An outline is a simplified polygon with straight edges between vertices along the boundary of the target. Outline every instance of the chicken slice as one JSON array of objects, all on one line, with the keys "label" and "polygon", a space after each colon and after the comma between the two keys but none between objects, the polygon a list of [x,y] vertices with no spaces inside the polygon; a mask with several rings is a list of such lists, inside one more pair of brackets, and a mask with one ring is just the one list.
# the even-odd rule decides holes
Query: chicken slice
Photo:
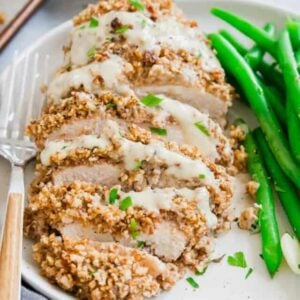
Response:
[{"label": "chicken slice", "polygon": [[[143,247],[148,247],[149,251],[164,261],[169,262],[176,261],[181,256],[185,249],[188,242],[188,240],[184,233],[178,229],[172,222],[163,221],[158,224],[153,234],[140,234],[139,237],[140,243],[142,243]],[[96,229],[89,226],[88,227],[76,222],[59,227],[59,231],[64,238],[69,238],[73,240],[80,239],[85,239],[87,238],[94,241],[105,242],[117,242],[124,246],[136,248],[137,242],[130,237],[123,238],[113,237],[112,235],[104,233],[97,233]]]},{"label": "chicken slice", "polygon": [[44,236],[33,248],[34,252],[34,258],[40,267],[43,275],[64,289],[75,294],[79,299],[140,299],[157,295],[162,290],[171,288],[182,276],[182,271],[172,264],[165,264],[155,257],[139,250],[124,247],[116,243],[106,243],[94,242],[86,240],[78,240],[74,241],[66,238],[62,238],[51,234],[49,237]]},{"label": "chicken slice", "polygon": [[[95,94],[100,94],[106,90],[113,90],[121,94],[131,94],[140,87],[150,90],[157,90],[168,95],[175,94],[180,97],[184,92],[188,95],[186,101],[197,104],[198,98],[206,99],[200,103],[197,107],[209,112],[218,120],[224,121],[224,115],[231,104],[232,96],[232,89],[225,81],[225,75],[206,38],[198,27],[173,15],[155,19],[151,19],[148,14],[142,11],[132,11],[112,10],[98,16],[93,16],[94,21],[102,26],[89,26],[89,21],[74,27],[71,34],[70,43],[66,48],[66,71],[58,74],[50,85],[47,94],[49,100],[58,101],[66,96],[73,90],[80,89]],[[208,102],[203,106],[202,102]]]},{"label": "chicken slice", "polygon": [[185,144],[197,147],[203,156],[213,161],[216,161],[226,165],[232,162],[233,156],[229,141],[224,135],[220,126],[209,118],[207,114],[202,113],[193,107],[173,99],[160,95],[155,96],[162,101],[155,107],[151,107],[144,105],[137,97],[121,97],[111,94],[107,94],[97,98],[92,95],[84,93],[74,93],[72,97],[64,100],[61,104],[50,105],[45,111],[41,118],[33,121],[28,127],[28,133],[36,140],[38,147],[44,147],[45,139],[51,140],[58,140],[62,139],[67,140],[83,135],[100,135],[104,127],[109,120],[116,122],[124,134],[132,138],[137,138],[133,131],[139,130],[142,136],[142,140],[147,141],[150,137],[163,140],[175,142],[179,144]]},{"label": "chicken slice", "polygon": [[176,99],[197,109],[201,112],[206,113],[215,121],[221,125],[221,126],[225,126],[226,122],[226,117],[228,106],[224,101],[220,100],[220,95],[219,97],[209,94],[197,87],[189,87],[177,85],[165,85],[147,85],[136,87],[135,90],[136,94],[141,97],[146,94],[150,93],[157,94],[162,94],[174,99]]},{"label": "chicken slice", "polygon": [[114,185],[120,184],[120,177],[122,173],[122,169],[120,165],[114,165],[104,161],[102,163],[94,164],[93,166],[85,165],[81,165],[72,167],[64,168],[54,171],[52,176],[53,184],[57,186],[78,181],[89,182],[89,183],[102,184],[110,187]]},{"label": "chicken slice", "polygon": [[[134,142],[122,136],[118,125],[115,121],[108,120],[100,136],[92,135],[86,135],[80,136],[69,141],[60,140],[56,141],[48,141],[40,155],[41,162],[44,166],[57,165],[63,165],[63,162],[70,160],[75,163],[84,160],[97,161],[96,157],[101,158],[109,158],[117,162],[123,161],[126,170],[130,171],[139,168],[142,162],[151,160],[164,163],[166,167],[166,174],[172,175],[180,179],[189,179],[196,178],[200,179],[204,182],[213,184],[215,180],[213,172],[210,169],[207,162],[201,158],[201,154],[194,153],[193,155],[188,152],[181,152],[175,144],[169,146],[166,144],[157,140],[150,140],[148,144],[144,144],[140,142]],[[84,153],[85,148],[88,152]]]},{"label": "chicken slice", "polygon": [[[33,237],[37,237],[39,233],[46,234],[57,229],[64,237],[75,238],[87,238],[102,242],[117,241],[126,246],[138,247],[138,240],[143,242],[143,247],[165,261],[177,261],[187,250],[187,245],[189,245],[188,251],[193,250],[201,238],[215,229],[217,224],[217,218],[212,211],[208,191],[204,188],[199,188],[195,190],[170,188],[164,189],[152,189],[148,188],[141,192],[125,192],[117,189],[117,194],[113,200],[110,196],[111,192],[104,187],[78,183],[67,186],[53,187],[46,187],[37,195],[31,198],[26,209],[25,232]],[[36,223],[38,219],[46,220],[46,224]],[[39,225],[45,226],[39,229]],[[204,251],[201,251],[201,258]]]}]

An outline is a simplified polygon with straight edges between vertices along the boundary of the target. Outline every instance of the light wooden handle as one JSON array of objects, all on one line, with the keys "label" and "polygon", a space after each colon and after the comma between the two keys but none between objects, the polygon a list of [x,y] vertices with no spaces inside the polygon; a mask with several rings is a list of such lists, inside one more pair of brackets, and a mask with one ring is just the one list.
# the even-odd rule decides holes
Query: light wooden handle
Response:
[{"label": "light wooden handle", "polygon": [[7,209],[6,214],[6,218],[4,226],[0,258],[0,299],[11,300],[20,300],[21,268],[22,239],[23,213],[23,195],[20,193],[10,193],[8,197]]}]

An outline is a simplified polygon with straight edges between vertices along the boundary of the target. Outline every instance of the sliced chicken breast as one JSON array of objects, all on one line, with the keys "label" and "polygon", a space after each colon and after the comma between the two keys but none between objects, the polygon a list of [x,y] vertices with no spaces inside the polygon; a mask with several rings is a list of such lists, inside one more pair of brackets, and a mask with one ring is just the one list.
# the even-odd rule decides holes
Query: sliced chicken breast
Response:
[{"label": "sliced chicken breast", "polygon": [[59,169],[55,171],[52,176],[53,184],[57,186],[78,181],[102,184],[108,186],[108,187],[120,184],[120,179],[122,172],[122,166],[115,164],[110,164],[104,160],[103,162],[96,164],[92,166],[88,165],[82,165],[71,167]]},{"label": "sliced chicken breast", "polygon": [[65,57],[64,65],[49,84],[46,93],[47,102],[39,119],[31,122],[27,131],[38,147],[36,177],[31,186],[24,218],[24,233],[39,242],[33,247],[35,260],[47,278],[80,299],[143,299],[158,295],[161,291],[169,289],[181,278],[187,268],[194,270],[208,263],[216,234],[230,228],[231,217],[232,180],[227,171],[233,164],[233,152],[228,138],[223,134],[222,127],[225,123],[225,115],[233,97],[233,89],[225,82],[225,74],[207,40],[194,21],[187,20],[171,0],[140,0],[138,4],[125,0],[107,0],[91,5],[76,17],[68,44],[64,47]]},{"label": "sliced chicken breast", "polygon": [[94,164],[104,159],[117,164],[122,164],[125,171],[130,172],[134,175],[149,173],[149,177],[155,175],[158,179],[164,177],[165,183],[169,180],[173,183],[173,179],[198,186],[206,185],[219,192],[221,186],[226,186],[230,195],[230,189],[229,178],[226,174],[225,169],[210,162],[205,160],[194,148],[180,147],[174,143],[170,144],[155,140],[150,139],[148,144],[144,144],[140,142],[134,142],[129,140],[120,134],[120,129],[117,123],[110,120],[103,129],[101,136],[89,135],[80,136],[69,141],[49,141],[40,155],[41,163],[46,171],[51,166],[58,167],[67,166],[89,165]]},{"label": "sliced chicken breast", "polygon": [[141,97],[146,94],[150,93],[157,94],[162,94],[192,106],[200,111],[200,112],[207,113],[211,118],[222,126],[225,126],[226,122],[225,116],[226,116],[228,108],[228,104],[220,99],[221,95],[217,96],[207,93],[197,87],[188,87],[177,85],[143,85],[135,88],[136,94]]},{"label": "sliced chicken breast", "polygon": [[34,247],[34,258],[40,267],[42,274],[65,290],[74,293],[79,299],[141,299],[148,297],[154,296],[162,290],[171,288],[182,276],[182,271],[172,264],[165,264],[155,257],[143,251],[135,249],[124,247],[116,243],[102,243],[85,240],[74,240],[59,237],[51,234],[49,237],[44,236]]},{"label": "sliced chicken breast", "polygon": [[189,95],[185,100],[191,103],[195,103],[204,98],[197,107],[202,111],[209,112],[216,120],[224,122],[224,115],[231,104],[232,96],[232,89],[225,81],[225,75],[206,38],[196,25],[196,23],[183,20],[181,16],[172,14],[153,19],[146,11],[135,11],[125,6],[123,11],[121,5],[118,10],[105,10],[94,7],[94,26],[89,26],[89,20],[73,27],[69,44],[66,48],[66,69],[61,71],[50,84],[47,94],[49,100],[56,102],[69,95],[71,91],[81,89],[92,94],[100,94],[106,90],[111,90],[124,95],[132,95],[135,90],[157,90],[168,95],[177,95],[181,101],[181,95],[185,92]]},{"label": "sliced chicken breast", "polygon": [[[194,251],[196,260],[197,246],[202,237],[211,233],[217,227],[217,217],[212,211],[210,202],[209,193],[204,187],[192,190],[186,188],[180,189],[169,188],[165,189],[154,189],[148,188],[140,192],[129,192],[125,193],[116,187],[110,190],[98,186],[77,183],[65,186],[55,187],[46,187],[37,195],[31,198],[28,204],[25,224],[26,232],[35,237],[42,231],[44,235],[57,229],[64,237],[75,238],[86,238],[103,242],[117,241],[126,246],[138,247],[141,240],[144,248],[161,259],[168,262],[180,260],[181,256],[188,251]],[[35,222],[39,219],[46,220],[44,224]],[[202,250],[199,256],[203,259]],[[38,228],[39,223],[44,228]],[[112,197],[114,190],[116,194]]]},{"label": "sliced chicken breast", "polygon": [[33,121],[28,128],[28,133],[36,140],[38,147],[44,147],[45,139],[52,141],[61,139],[68,140],[83,135],[100,135],[104,127],[108,121],[112,120],[116,122],[124,134],[132,138],[136,138],[136,134],[133,132],[139,129],[142,140],[147,141],[150,137],[192,146],[196,146],[203,156],[213,161],[227,165],[232,163],[233,156],[229,141],[224,135],[220,126],[209,118],[207,114],[202,113],[193,107],[162,95],[154,96],[160,101],[158,105],[154,107],[145,105],[138,98],[132,97],[121,97],[108,94],[98,98],[88,94],[82,93],[74,93],[72,97],[59,104],[48,106],[40,119]]}]

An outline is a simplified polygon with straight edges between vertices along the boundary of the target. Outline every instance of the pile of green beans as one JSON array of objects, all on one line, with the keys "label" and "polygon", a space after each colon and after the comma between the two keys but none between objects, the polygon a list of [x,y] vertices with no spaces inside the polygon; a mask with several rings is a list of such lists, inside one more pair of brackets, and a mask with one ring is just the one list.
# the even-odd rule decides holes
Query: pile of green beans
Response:
[{"label": "pile of green beans", "polygon": [[287,139],[274,113],[268,104],[262,88],[260,85],[254,72],[241,55],[236,51],[232,45],[219,34],[210,34],[209,37],[211,39],[213,47],[217,50],[217,54],[223,66],[237,81],[244,92],[251,107],[257,118],[271,148],[277,160],[284,171],[300,189],[300,167],[292,156]]},{"label": "pile of green beans", "polygon": [[[259,217],[261,229],[263,256],[269,273],[273,276],[278,269],[282,258],[282,254],[279,241],[278,226],[274,206],[274,201],[271,187],[273,185],[293,230],[296,236],[300,241],[300,200],[299,196],[300,180],[300,70],[300,22],[288,19],[279,37],[275,37],[273,24],[266,24],[264,28],[260,28],[249,21],[231,12],[218,8],[213,8],[211,13],[228,23],[256,43],[250,50],[246,47],[229,32],[225,29],[209,35],[213,46],[216,50],[219,59],[226,72],[237,82],[239,88],[249,104],[261,127],[247,133],[244,145],[248,155],[248,169],[253,178],[260,184],[257,193],[257,201],[262,207]],[[263,59],[266,52],[273,57],[274,61],[270,63]]]}]

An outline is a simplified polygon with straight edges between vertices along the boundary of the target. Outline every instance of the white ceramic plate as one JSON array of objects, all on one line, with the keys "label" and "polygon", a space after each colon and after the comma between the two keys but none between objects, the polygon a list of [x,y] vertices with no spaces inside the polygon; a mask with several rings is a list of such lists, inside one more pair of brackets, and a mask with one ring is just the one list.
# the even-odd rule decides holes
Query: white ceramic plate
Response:
[{"label": "white ceramic plate", "polygon": [[[267,299],[278,300],[294,300],[299,299],[300,291],[299,276],[298,278],[290,272],[285,262],[283,262],[279,272],[274,279],[270,279],[260,255],[260,235],[252,235],[247,232],[239,230],[234,226],[230,233],[218,238],[216,246],[215,257],[225,254],[229,255],[239,251],[244,251],[249,267],[254,269],[252,275],[245,281],[245,275],[248,270],[229,266],[224,258],[221,263],[210,265],[204,276],[195,277],[201,288],[194,290],[183,278],[171,291],[162,294],[156,299],[163,300],[199,299],[208,300],[220,299],[225,300],[244,300],[248,299],[259,300]],[[224,23],[211,16],[209,12],[211,7],[216,6],[231,9],[261,25],[269,20],[279,26],[283,24],[285,17],[292,14],[277,8],[266,6],[262,4],[232,1],[201,1],[183,0],[178,3],[189,17],[198,20],[204,32],[209,32],[226,27]],[[62,46],[66,41],[72,22],[67,22],[56,28],[44,36],[28,49],[32,53],[40,53],[41,57],[50,54],[49,67],[49,77],[62,63]],[[25,280],[35,288],[52,299],[73,299],[72,297],[56,287],[39,275],[39,271],[32,259],[31,241],[25,239],[24,244],[22,273]],[[9,164],[0,158],[0,189],[2,193],[0,205],[4,203],[9,177]],[[241,116],[255,126],[255,120],[247,108],[236,104],[232,112],[235,116]],[[278,202],[278,210],[281,233],[291,230]],[[33,168],[31,164],[26,171],[26,181],[29,182],[33,172]],[[239,207],[246,205],[246,199],[240,199]],[[34,92],[37,97],[41,97],[38,90]],[[37,68],[43,68],[40,63]]]}]

